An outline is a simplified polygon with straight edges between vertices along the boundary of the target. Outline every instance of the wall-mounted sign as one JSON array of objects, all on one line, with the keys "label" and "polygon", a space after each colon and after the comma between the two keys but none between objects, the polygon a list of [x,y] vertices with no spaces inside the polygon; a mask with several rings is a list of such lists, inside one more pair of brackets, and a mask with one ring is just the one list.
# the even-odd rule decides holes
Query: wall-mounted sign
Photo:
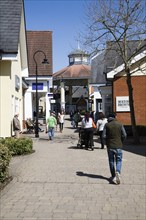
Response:
[{"label": "wall-mounted sign", "polygon": [[[37,83],[37,90],[43,90],[43,83]],[[36,90],[36,83],[32,83],[32,90]]]},{"label": "wall-mounted sign", "polygon": [[15,77],[15,86],[16,90],[19,90],[20,88],[20,79],[16,74]]},{"label": "wall-mounted sign", "polygon": [[116,98],[116,111],[119,112],[123,112],[130,111],[129,101],[129,97],[127,96],[119,96],[117,97]]}]

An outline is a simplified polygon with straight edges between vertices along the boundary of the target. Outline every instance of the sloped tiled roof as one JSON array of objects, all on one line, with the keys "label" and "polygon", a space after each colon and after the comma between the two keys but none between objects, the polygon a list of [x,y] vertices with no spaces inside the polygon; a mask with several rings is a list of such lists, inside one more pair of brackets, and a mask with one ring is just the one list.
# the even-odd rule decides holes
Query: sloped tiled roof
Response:
[{"label": "sloped tiled roof", "polygon": [[39,76],[43,76],[52,75],[52,31],[27,31],[27,42],[28,56],[29,76],[33,76],[36,75],[35,69],[36,71],[36,66],[35,62],[33,58],[35,52],[39,50],[43,51],[46,55],[47,60],[48,58],[49,65],[46,65],[42,64],[43,59],[45,58],[43,53],[36,53],[35,58],[38,68],[38,74]]},{"label": "sloped tiled roof", "polygon": [[21,15],[23,4],[23,0],[0,0],[0,51],[3,53],[17,53],[18,51],[19,36],[20,30]]},{"label": "sloped tiled roof", "polygon": [[[123,61],[118,51],[119,50],[118,46],[119,47],[117,43],[113,41],[108,41],[107,44],[106,50],[102,53],[94,58],[93,57],[92,64],[92,71],[90,83],[106,83],[105,77],[104,73],[108,73],[122,64],[123,64]],[[136,50],[136,49],[140,43],[140,41],[138,40],[134,40],[132,41],[128,41],[127,44],[128,57],[130,57]],[[142,47],[143,45],[142,49],[137,52],[137,54],[141,53],[144,49],[145,50],[146,41],[143,41],[141,45]],[[119,42],[121,45],[122,48],[122,42]]]},{"label": "sloped tiled roof", "polygon": [[[121,56],[119,54],[119,47],[117,43],[113,41],[109,42],[107,42],[107,46],[104,59],[105,61],[105,72],[108,72],[114,69],[122,64],[123,64],[123,60]],[[130,40],[132,41],[127,41],[127,54],[128,60],[131,56],[131,55],[135,54],[135,55],[140,53],[145,49],[146,45],[146,41],[143,40],[142,42],[139,40]],[[119,42],[122,48],[124,47],[123,42]],[[137,46],[141,45],[142,49],[140,50],[138,50],[137,49],[139,47]],[[136,50],[138,51],[137,52],[136,54]],[[145,44],[145,48],[144,46]]]},{"label": "sloped tiled roof", "polygon": [[91,76],[91,66],[82,64],[77,65],[76,64],[68,66],[53,74],[53,80],[62,79],[62,78],[67,79],[80,79],[84,78],[89,79]]},{"label": "sloped tiled roof", "polygon": [[91,78],[90,83],[94,84],[98,83],[101,84],[105,84],[106,82],[105,76],[104,73],[104,67],[105,69],[104,64],[105,66],[104,60],[105,52],[102,52],[102,53],[98,55],[92,60],[91,69],[92,75],[91,73]]}]

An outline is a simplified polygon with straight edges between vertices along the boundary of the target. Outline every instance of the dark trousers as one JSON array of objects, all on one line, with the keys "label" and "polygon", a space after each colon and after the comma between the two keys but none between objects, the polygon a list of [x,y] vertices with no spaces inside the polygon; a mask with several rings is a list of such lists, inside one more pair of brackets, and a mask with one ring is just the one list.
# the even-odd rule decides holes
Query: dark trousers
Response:
[{"label": "dark trousers", "polygon": [[85,131],[85,148],[92,147],[93,145],[93,128],[88,128],[84,129]]},{"label": "dark trousers", "polygon": [[104,146],[104,140],[102,136],[103,131],[99,131],[99,134],[101,143],[101,147],[103,150]]},{"label": "dark trousers", "polygon": [[60,131],[61,133],[63,130],[63,123],[59,123]]}]

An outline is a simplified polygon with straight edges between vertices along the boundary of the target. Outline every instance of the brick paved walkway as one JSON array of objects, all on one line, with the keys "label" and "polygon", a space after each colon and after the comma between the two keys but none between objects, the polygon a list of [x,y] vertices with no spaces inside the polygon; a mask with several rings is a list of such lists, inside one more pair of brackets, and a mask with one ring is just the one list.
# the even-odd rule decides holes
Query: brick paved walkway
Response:
[{"label": "brick paved walkway", "polygon": [[[63,133],[56,132],[55,137],[53,141],[48,141],[47,134],[40,133],[40,139],[33,138],[35,153],[25,156],[14,157],[10,165],[10,173],[14,179],[1,191],[0,200],[0,219],[3,220],[146,220],[146,175],[146,162],[144,154],[145,150],[145,145],[138,146],[126,145],[123,154],[122,180],[120,185],[109,184],[108,178],[110,177],[106,149],[102,150],[94,135],[95,143],[95,151],[88,151],[77,148],[78,134],[75,130],[70,128],[70,122],[66,119]],[[140,151],[136,150],[139,146]],[[29,135],[33,137],[34,135]]]}]

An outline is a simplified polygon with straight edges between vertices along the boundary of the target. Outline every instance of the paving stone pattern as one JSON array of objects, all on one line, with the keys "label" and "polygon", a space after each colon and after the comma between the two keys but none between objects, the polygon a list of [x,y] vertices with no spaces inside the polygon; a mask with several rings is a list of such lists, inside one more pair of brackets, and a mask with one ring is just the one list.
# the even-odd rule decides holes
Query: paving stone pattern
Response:
[{"label": "paving stone pattern", "polygon": [[106,149],[100,149],[100,145],[97,141],[97,136],[94,134],[95,144],[95,151],[89,151],[77,148],[78,138],[78,132],[70,127],[70,121],[66,119],[65,122],[63,133],[56,131],[54,140],[49,142],[47,135],[42,132],[39,139],[35,139],[34,135],[30,135],[33,139],[35,153],[24,156],[13,157],[10,166],[10,174],[14,179],[0,192],[0,219],[3,220],[146,220],[146,163],[145,156],[133,153],[129,151],[123,151],[123,156],[122,177],[120,185],[114,185],[109,183],[110,174]]}]

